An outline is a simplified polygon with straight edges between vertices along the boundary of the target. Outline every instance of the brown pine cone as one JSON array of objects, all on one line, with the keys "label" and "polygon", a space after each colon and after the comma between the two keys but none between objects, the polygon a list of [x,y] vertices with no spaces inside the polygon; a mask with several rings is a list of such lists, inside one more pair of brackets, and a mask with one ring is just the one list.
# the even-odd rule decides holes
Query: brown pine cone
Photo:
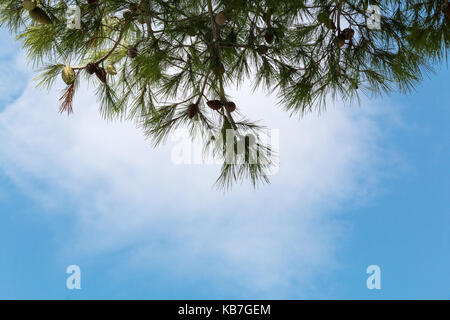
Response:
[{"label": "brown pine cone", "polygon": [[102,67],[98,67],[95,72],[95,73],[98,78],[98,79],[104,83],[106,83],[106,72],[104,68]]},{"label": "brown pine cone", "polygon": [[225,103],[225,108],[228,112],[232,112],[236,110],[236,104],[233,102],[229,102]]},{"label": "brown pine cone", "polygon": [[133,14],[140,14],[141,12],[138,4],[133,3],[133,4],[130,5],[130,9]]},{"label": "brown pine cone", "polygon": [[341,48],[342,47],[345,45],[346,41],[342,34],[337,37],[336,37],[334,41],[337,47]]},{"label": "brown pine cone", "polygon": [[36,7],[36,8],[28,12],[31,19],[41,24],[51,24],[52,22],[51,18],[50,18],[44,10],[38,7]]},{"label": "brown pine cone", "polygon": [[134,13],[130,10],[125,10],[122,14],[123,18],[126,20],[132,20],[134,16]]},{"label": "brown pine cone", "polygon": [[216,15],[215,20],[216,24],[218,24],[220,26],[224,25],[226,23],[227,19],[226,15],[222,12],[221,12]]},{"label": "brown pine cone", "polygon": [[264,55],[268,53],[269,49],[270,48],[264,45],[262,45],[257,48],[257,52],[261,55]]},{"label": "brown pine cone", "polygon": [[138,53],[138,51],[136,47],[131,47],[129,48],[127,53],[128,57],[133,58],[137,57]]},{"label": "brown pine cone", "polygon": [[207,105],[212,109],[214,110],[218,110],[222,108],[223,106],[222,102],[219,100],[210,100],[212,101],[207,101]]},{"label": "brown pine cone", "polygon": [[270,30],[266,32],[264,37],[266,42],[269,44],[272,44],[274,40],[274,35],[273,31]]},{"label": "brown pine cone", "polygon": [[91,75],[95,73],[98,67],[95,63],[89,63],[86,67],[86,71]]},{"label": "brown pine cone", "polygon": [[353,37],[355,33],[355,31],[354,30],[350,28],[347,28],[342,31],[342,37],[346,40],[351,40]]},{"label": "brown pine cone", "polygon": [[198,104],[190,104],[188,107],[187,113],[189,118],[191,119],[195,117],[198,113],[199,112],[199,108]]}]

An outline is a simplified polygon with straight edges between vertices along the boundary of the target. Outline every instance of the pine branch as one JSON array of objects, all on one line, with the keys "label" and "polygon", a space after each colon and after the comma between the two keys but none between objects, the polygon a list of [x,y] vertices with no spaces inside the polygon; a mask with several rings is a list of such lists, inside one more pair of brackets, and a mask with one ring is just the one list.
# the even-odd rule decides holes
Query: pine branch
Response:
[{"label": "pine branch", "polygon": [[[366,25],[366,1],[357,0],[235,1],[216,0],[138,1],[109,0],[93,3],[74,1],[50,0],[37,2],[39,9],[31,14],[18,0],[0,0],[0,24],[13,32],[22,43],[31,61],[41,68],[38,78],[38,85],[48,88],[53,87],[64,66],[70,65],[76,76],[76,81],[65,88],[61,98],[61,112],[73,113],[73,98],[79,81],[95,79],[100,112],[107,119],[128,119],[139,124],[155,145],[163,143],[175,128],[184,127],[189,129],[192,135],[223,131],[225,125],[239,136],[262,127],[245,119],[238,101],[225,107],[233,99],[227,93],[231,86],[238,87],[244,80],[252,81],[253,88],[276,94],[287,113],[296,114],[326,109],[327,96],[349,102],[359,100],[360,94],[373,95],[389,94],[394,91],[409,92],[418,86],[426,74],[432,72],[432,66],[446,59],[450,41],[450,8],[448,1],[392,0],[376,1],[383,13],[381,30],[369,30]],[[266,173],[275,156],[270,148],[260,145],[267,153],[264,163],[250,164],[242,154],[236,157],[242,163],[224,163],[218,183],[225,188],[242,179],[248,179],[255,185],[268,182]],[[82,30],[67,30],[65,16],[68,3],[80,5]],[[215,146],[211,152],[224,161],[223,146]],[[205,136],[205,149],[213,143]],[[211,101],[219,101],[218,109]]]}]

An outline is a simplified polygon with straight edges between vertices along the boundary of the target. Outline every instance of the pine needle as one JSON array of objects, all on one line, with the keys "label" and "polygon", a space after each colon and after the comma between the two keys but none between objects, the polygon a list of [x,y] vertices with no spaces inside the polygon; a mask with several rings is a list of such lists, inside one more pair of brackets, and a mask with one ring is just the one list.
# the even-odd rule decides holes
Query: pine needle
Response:
[{"label": "pine needle", "polygon": [[74,112],[73,111],[73,101],[76,89],[76,82],[74,82],[65,89],[60,99],[61,103],[59,112],[62,113],[67,112],[68,116],[69,115]]}]

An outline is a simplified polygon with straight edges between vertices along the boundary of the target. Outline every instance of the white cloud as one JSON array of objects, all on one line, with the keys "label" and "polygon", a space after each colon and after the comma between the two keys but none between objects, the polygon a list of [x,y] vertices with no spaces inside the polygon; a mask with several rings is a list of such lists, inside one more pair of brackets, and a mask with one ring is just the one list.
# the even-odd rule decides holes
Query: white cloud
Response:
[{"label": "white cloud", "polygon": [[64,248],[81,255],[99,255],[127,248],[130,259],[127,267],[136,268],[157,262],[159,272],[195,278],[225,279],[244,296],[273,298],[292,297],[292,292],[303,292],[294,286],[305,283],[325,267],[331,267],[335,262],[336,242],[341,236],[343,226],[330,217],[349,201],[354,202],[363,200],[373,184],[377,173],[380,134],[376,117],[367,105],[362,109],[353,109],[337,106],[320,115],[312,114],[301,120],[289,119],[272,98],[245,90],[236,95],[236,101],[244,113],[253,118],[267,119],[264,124],[281,130],[280,171],[272,180],[272,184],[255,191],[246,185],[238,186],[230,193],[224,194],[210,188],[218,174],[218,166],[174,166],[171,161],[171,144],[154,150],[131,123],[107,123],[98,116],[95,97],[86,89],[78,94],[74,116],[58,115],[57,96],[36,90],[30,84],[21,97],[0,114],[0,168],[49,211],[75,214],[74,240]]}]

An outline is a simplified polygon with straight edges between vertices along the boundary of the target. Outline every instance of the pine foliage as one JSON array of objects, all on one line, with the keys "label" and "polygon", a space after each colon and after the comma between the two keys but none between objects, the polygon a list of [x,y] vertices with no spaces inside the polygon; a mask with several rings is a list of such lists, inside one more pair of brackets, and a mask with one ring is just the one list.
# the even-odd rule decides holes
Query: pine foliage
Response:
[{"label": "pine foliage", "polygon": [[[71,112],[78,107],[71,104],[81,81],[95,80],[100,112],[107,119],[127,119],[137,122],[154,145],[162,144],[176,128],[189,128],[192,135],[202,137],[207,151],[225,161],[217,185],[227,188],[237,181],[247,177],[255,186],[261,182],[268,182],[267,173],[276,156],[269,146],[258,143],[250,145],[245,137],[249,131],[258,138],[264,128],[246,119],[242,113],[244,107],[227,94],[228,89],[250,79],[254,86],[276,94],[285,110],[291,114],[301,114],[326,107],[326,98],[331,97],[350,102],[358,99],[361,93],[371,96],[397,91],[408,92],[415,88],[433,65],[446,59],[450,38],[450,6],[447,0],[424,1],[414,0],[292,0],[286,1],[272,0],[74,0],[69,1],[47,0],[0,0],[0,24],[18,37],[34,65],[40,67],[37,84],[50,89],[64,69],[75,78],[65,76],[67,87],[61,96],[61,112]],[[235,163],[227,162],[226,144],[220,146],[210,133],[224,135],[227,128],[236,130],[245,150],[233,156],[241,158]],[[380,6],[382,13],[381,30],[372,30],[366,26],[368,4]],[[81,30],[67,28],[66,13],[69,5],[79,5],[81,14]],[[254,151],[257,161],[250,161],[249,156]],[[233,141],[233,149],[240,142]]]}]

